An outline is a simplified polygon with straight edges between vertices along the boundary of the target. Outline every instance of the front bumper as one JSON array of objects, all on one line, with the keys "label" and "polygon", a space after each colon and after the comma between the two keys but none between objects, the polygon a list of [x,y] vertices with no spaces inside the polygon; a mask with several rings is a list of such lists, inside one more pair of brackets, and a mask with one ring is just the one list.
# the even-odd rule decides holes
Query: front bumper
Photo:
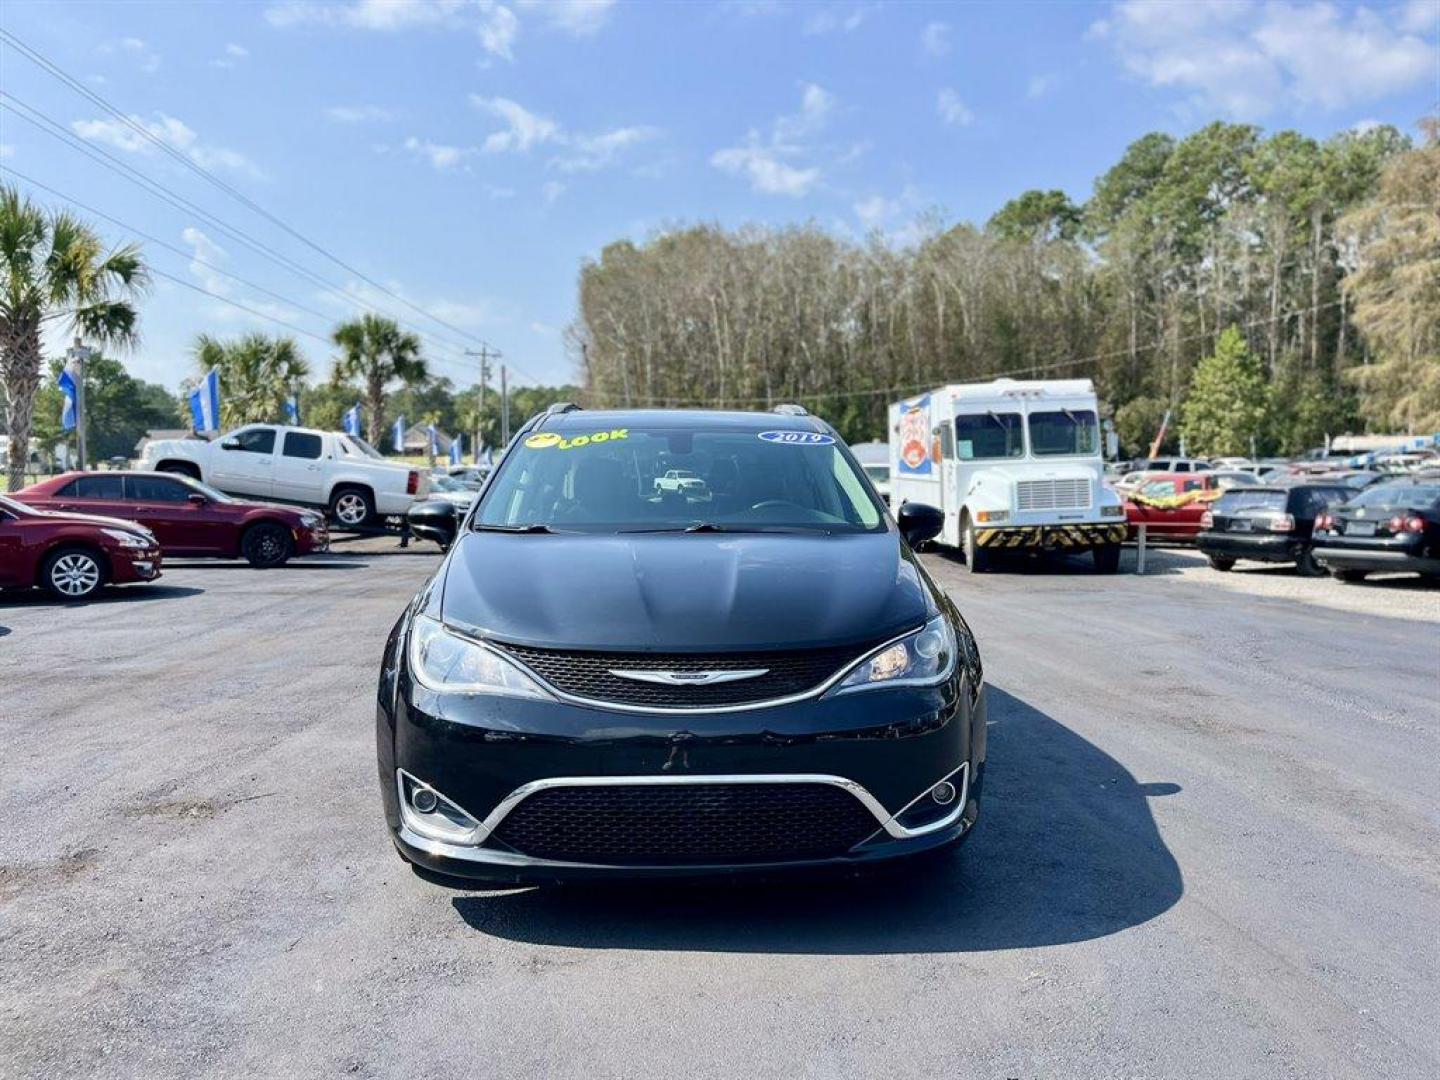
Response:
[{"label": "front bumper", "polygon": [[152,581],[161,576],[162,550],[158,547],[136,549],[128,548],[116,548],[109,551],[110,579],[113,584],[143,583]]},{"label": "front bumper", "polygon": [[976,529],[976,547],[992,550],[1042,550],[1051,551],[1080,550],[1124,542],[1126,535],[1126,526],[1122,520],[1113,522],[999,527]]},{"label": "front bumper", "polygon": [[330,549],[330,537],[327,526],[322,525],[314,528],[297,528],[292,531],[295,541],[295,551],[297,555],[316,554],[327,553]]},{"label": "front bumper", "polygon": [[[739,712],[674,715],[623,713],[546,700],[438,695],[413,685],[402,667],[388,696],[383,680],[377,716],[377,761],[387,822],[397,847],[412,862],[445,874],[493,882],[540,882],[577,879],[765,874],[853,868],[932,850],[964,838],[977,819],[984,758],[984,700],[958,678],[941,687],[868,691]],[[493,831],[528,798],[557,786],[574,788],[709,785],[748,787],[767,784],[819,785],[844,791],[861,804],[874,823],[855,844],[819,857],[767,856],[764,860],[662,859],[617,862],[541,857],[508,847]],[[482,826],[462,843],[448,843],[416,831],[413,810],[402,808],[401,772],[456,804]],[[931,789],[946,779],[958,790],[952,805],[932,811],[927,802]]]},{"label": "front bumper", "polygon": [[1284,534],[1269,534],[1219,533],[1205,530],[1196,536],[1197,547],[1203,554],[1265,562],[1293,562],[1302,554],[1307,545],[1307,541]]}]

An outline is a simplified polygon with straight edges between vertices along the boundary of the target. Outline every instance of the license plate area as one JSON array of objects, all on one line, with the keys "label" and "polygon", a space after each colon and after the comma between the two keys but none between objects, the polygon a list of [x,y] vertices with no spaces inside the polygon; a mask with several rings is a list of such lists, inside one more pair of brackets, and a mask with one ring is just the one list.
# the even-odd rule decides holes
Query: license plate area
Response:
[{"label": "license plate area", "polygon": [[1229,531],[1241,533],[1247,533],[1253,531],[1254,524],[1251,520],[1242,518],[1231,519]]},{"label": "license plate area", "polygon": [[1373,537],[1376,533],[1376,523],[1369,522],[1352,521],[1346,524],[1344,535],[1352,536]]}]

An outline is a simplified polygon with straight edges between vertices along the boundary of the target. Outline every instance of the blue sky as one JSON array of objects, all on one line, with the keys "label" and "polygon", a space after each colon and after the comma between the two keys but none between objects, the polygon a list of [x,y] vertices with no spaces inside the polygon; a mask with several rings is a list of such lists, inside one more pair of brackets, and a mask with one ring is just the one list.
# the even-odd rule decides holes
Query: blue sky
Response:
[{"label": "blue sky", "polygon": [[[1440,0],[1354,6],[1322,3],[1093,4],[476,2],[34,3],[10,0],[0,10],[0,25],[171,146],[358,271],[447,325],[404,307],[193,174],[88,100],[7,47],[0,51],[0,90],[338,287],[340,296],[260,256],[196,215],[169,206],[16,117],[0,110],[0,163],[182,251],[145,246],[156,269],[324,337],[332,323],[367,301],[426,330],[434,369],[468,384],[476,366],[457,350],[482,338],[503,351],[519,382],[567,380],[574,373],[560,332],[574,316],[577,268],[609,242],[692,221],[787,223],[809,220],[858,237],[875,228],[903,245],[922,211],[980,222],[1022,189],[1061,187],[1080,200],[1128,143],[1151,129],[1183,134],[1217,117],[1322,135],[1377,120],[1408,129],[1440,100]],[[143,305],[143,344],[128,360],[135,374],[173,386],[192,371],[188,348],[196,332],[233,333],[276,325],[161,278]],[[330,349],[299,336],[317,377],[328,372]],[[277,295],[273,297],[215,273],[218,266]],[[125,229],[97,220],[107,238],[125,239]]]}]

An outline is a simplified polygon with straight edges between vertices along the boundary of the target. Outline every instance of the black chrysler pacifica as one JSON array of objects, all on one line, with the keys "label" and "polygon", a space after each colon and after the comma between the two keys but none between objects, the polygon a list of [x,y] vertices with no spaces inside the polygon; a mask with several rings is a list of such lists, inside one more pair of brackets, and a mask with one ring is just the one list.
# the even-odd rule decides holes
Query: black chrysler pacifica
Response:
[{"label": "black chrysler pacifica", "polygon": [[396,623],[386,647],[378,693],[378,763],[387,823],[402,857],[435,873],[494,882],[738,873],[857,867],[941,848],[963,838],[976,822],[985,755],[985,711],[980,658],[969,627],[912,550],[940,530],[939,510],[906,504],[893,521],[834,429],[790,405],[769,414],[680,411],[591,412],[563,404],[533,419],[520,431],[462,525],[447,558]]}]

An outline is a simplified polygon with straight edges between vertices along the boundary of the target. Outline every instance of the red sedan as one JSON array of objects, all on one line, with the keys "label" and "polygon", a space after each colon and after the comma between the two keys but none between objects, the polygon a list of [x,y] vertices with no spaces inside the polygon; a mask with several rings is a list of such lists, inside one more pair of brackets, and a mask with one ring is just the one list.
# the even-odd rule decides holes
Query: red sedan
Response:
[{"label": "red sedan", "polygon": [[1203,528],[1202,518],[1224,489],[1254,478],[1223,472],[1153,474],[1145,477],[1138,488],[1129,494],[1125,507],[1130,540],[1137,537],[1140,524],[1145,523],[1148,542],[1192,541]]},{"label": "red sedan", "polygon": [[0,588],[44,588],[63,601],[80,601],[94,596],[104,584],[123,584],[153,581],[161,575],[161,550],[154,536],[135,523],[106,517],[44,512],[5,496],[0,496]]},{"label": "red sedan", "polygon": [[244,558],[257,568],[280,567],[293,556],[328,550],[328,530],[322,513],[297,508],[238,500],[185,476],[163,473],[113,471],[63,474],[18,491],[13,497],[36,508],[101,514],[139,522],[156,536],[167,556]]}]

